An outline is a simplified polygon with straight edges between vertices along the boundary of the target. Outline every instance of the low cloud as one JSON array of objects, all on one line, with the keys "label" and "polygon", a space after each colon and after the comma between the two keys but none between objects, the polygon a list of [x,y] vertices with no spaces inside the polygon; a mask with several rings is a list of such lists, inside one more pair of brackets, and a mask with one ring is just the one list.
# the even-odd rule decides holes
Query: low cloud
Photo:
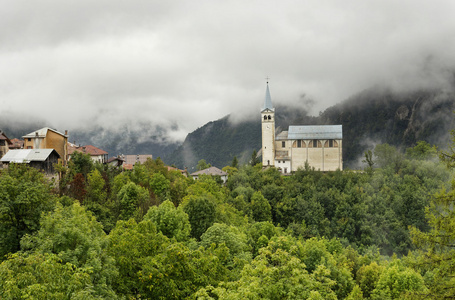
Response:
[{"label": "low cloud", "polygon": [[161,128],[171,141],[182,141],[186,134],[208,122],[230,114],[234,121],[257,117],[265,95],[265,78],[270,77],[270,91],[275,105],[307,105],[313,100],[310,112],[314,114],[372,85],[381,84],[400,90],[427,88],[449,88],[453,85],[455,41],[451,38],[455,32],[455,20],[452,15],[455,5],[453,1],[334,1],[251,1],[196,2],[180,1],[157,2],[151,1],[42,1],[32,2],[19,0],[12,2],[0,1],[4,9],[0,12],[0,116],[17,113],[25,118],[40,117],[57,128],[84,128],[95,125],[113,129],[146,124],[152,129]]}]

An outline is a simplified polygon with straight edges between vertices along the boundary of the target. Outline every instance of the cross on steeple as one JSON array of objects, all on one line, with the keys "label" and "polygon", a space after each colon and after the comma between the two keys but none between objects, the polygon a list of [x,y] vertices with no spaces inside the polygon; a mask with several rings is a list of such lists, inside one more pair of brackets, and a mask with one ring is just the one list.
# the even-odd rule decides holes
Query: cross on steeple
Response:
[{"label": "cross on steeple", "polygon": [[270,78],[268,76],[264,79],[268,80],[266,81],[267,83],[268,84]]}]

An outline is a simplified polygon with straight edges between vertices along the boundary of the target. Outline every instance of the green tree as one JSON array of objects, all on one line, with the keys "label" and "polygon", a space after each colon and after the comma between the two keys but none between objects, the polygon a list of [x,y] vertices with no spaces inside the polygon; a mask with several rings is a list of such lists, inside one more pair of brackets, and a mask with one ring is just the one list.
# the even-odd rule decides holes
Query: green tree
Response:
[{"label": "green tree", "polygon": [[183,199],[187,194],[187,189],[189,185],[189,180],[180,174],[179,176],[174,179],[170,184],[170,188],[169,195],[171,200],[174,204],[176,206],[180,205],[180,204],[183,200]]},{"label": "green tree", "polygon": [[204,160],[206,159],[202,159],[198,161],[197,168],[198,171],[206,169],[212,166],[208,163]]},{"label": "green tree", "polygon": [[151,259],[143,260],[142,270],[138,273],[144,295],[148,299],[189,299],[197,290],[206,286],[215,286],[221,281],[226,280],[229,273],[227,268],[224,265],[228,251],[225,246],[207,249],[201,248],[194,250],[190,249],[182,243],[174,243],[165,248],[162,253],[157,254]]},{"label": "green tree", "polygon": [[71,169],[74,174],[80,173],[83,174],[84,178],[87,178],[88,173],[90,173],[94,168],[93,160],[91,158],[89,154],[87,154],[80,152],[74,152],[71,156],[70,160],[68,164],[69,168]]},{"label": "green tree", "polygon": [[250,165],[254,167],[255,166],[260,163],[261,163],[261,162],[258,156],[257,157],[257,153],[256,150],[253,150],[252,157],[251,155]]},{"label": "green tree", "polygon": [[229,251],[232,256],[234,256],[248,250],[247,239],[246,235],[237,228],[233,226],[229,226],[225,224],[216,223],[209,228],[208,228],[206,232],[202,234],[200,244],[206,248],[210,248],[212,244],[218,245],[225,244]]},{"label": "green tree", "polygon": [[153,192],[160,200],[164,200],[169,192],[170,185],[170,181],[162,174],[160,173],[154,173],[151,178],[150,183],[150,187]]},{"label": "green tree", "polygon": [[145,295],[149,292],[147,288],[142,285],[139,275],[146,261],[153,260],[153,257],[160,253],[170,245],[169,239],[157,231],[156,227],[150,220],[144,220],[138,224],[133,218],[127,221],[118,221],[114,229],[109,233],[108,240],[109,242],[107,250],[108,254],[115,259],[115,264],[119,272],[119,276],[114,279],[113,286],[114,290],[120,295],[124,296],[128,299],[140,298],[140,295]]},{"label": "green tree", "polygon": [[356,273],[356,280],[359,286],[363,292],[363,297],[370,298],[372,292],[376,287],[380,277],[384,269],[384,267],[377,264],[376,262],[372,262],[371,264],[362,266]]},{"label": "green tree", "polygon": [[93,171],[88,174],[87,179],[88,184],[87,187],[87,193],[86,195],[88,204],[89,203],[97,203],[102,204],[106,201],[107,195],[105,189],[104,190],[105,185],[105,181],[100,172],[96,169],[93,170]]},{"label": "green tree", "polygon": [[380,300],[387,299],[403,299],[406,293],[425,293],[427,289],[424,284],[424,281],[421,275],[412,269],[404,267],[397,261],[392,263],[382,272],[374,290],[372,291],[371,298]]},{"label": "green tree", "polygon": [[148,191],[144,188],[138,185],[133,182],[129,182],[121,188],[117,196],[119,209],[119,219],[126,220],[130,218],[135,218],[139,221],[146,212],[142,208],[146,207],[148,208],[145,204],[149,201],[150,197]]},{"label": "green tree", "polygon": [[238,166],[238,161],[237,156],[234,156],[233,161],[232,159],[231,167],[236,168],[238,168],[239,164]]},{"label": "green tree", "polygon": [[394,147],[386,143],[382,144],[376,146],[374,150],[374,154],[376,158],[376,162],[379,167],[384,168],[390,165],[397,174],[403,165],[404,157],[402,153]]},{"label": "green tree", "polygon": [[189,219],[187,214],[183,211],[182,207],[176,208],[172,202],[167,200],[158,206],[152,206],[144,217],[144,220],[149,220],[153,222],[156,226],[157,230],[169,238],[174,238],[178,241],[186,241],[189,237],[191,229]]},{"label": "green tree", "polygon": [[56,254],[63,264],[69,263],[79,268],[90,270],[91,283],[98,294],[102,294],[107,297],[113,295],[110,285],[118,274],[117,270],[114,265],[114,260],[106,254],[107,239],[100,223],[96,221],[94,216],[77,203],[67,207],[63,207],[60,203],[57,203],[55,210],[44,215],[41,220],[41,227],[38,232],[31,235],[24,236],[21,242],[22,249],[34,253],[43,253]]},{"label": "green tree", "polygon": [[51,186],[40,172],[23,164],[11,164],[8,169],[0,171],[0,261],[4,259],[5,254],[18,251],[20,246],[20,239],[26,234],[30,234],[38,230],[40,226],[39,221],[42,213],[50,211],[54,208],[56,202],[55,198],[51,193]]},{"label": "green tree", "polygon": [[183,207],[184,211],[188,214],[189,220],[191,227],[191,236],[199,240],[202,234],[214,223],[215,219],[215,206],[213,201],[210,196],[206,195],[199,196],[191,196],[187,201],[183,203]]},{"label": "green tree", "polygon": [[269,203],[264,197],[261,192],[256,192],[252,195],[251,200],[251,206],[252,216],[255,221],[259,222],[268,221],[272,221],[271,207]]},{"label": "green tree", "polygon": [[[443,190],[435,195],[429,206],[425,209],[425,214],[431,229],[427,232],[423,232],[412,226],[411,231],[412,240],[419,250],[419,254],[415,263],[415,267],[431,275],[432,279],[429,289],[423,298],[427,297],[435,299],[448,299],[455,298],[455,282],[453,278],[455,278],[455,249],[454,245],[455,235],[455,212],[453,208],[455,204],[455,190],[448,191]],[[455,180],[451,185],[455,188]]]},{"label": "green tree", "polygon": [[437,157],[437,148],[424,141],[418,141],[416,145],[416,146],[409,148],[406,149],[406,156],[412,159],[422,160],[426,160]]},{"label": "green tree", "polygon": [[48,253],[44,254],[36,253],[29,255],[22,253],[17,253],[9,256],[7,260],[0,264],[0,299],[97,299],[102,298],[117,299],[116,295],[112,293],[99,293],[93,289],[91,278],[92,269],[88,268],[79,268],[70,263],[61,263],[61,259],[57,255]]}]

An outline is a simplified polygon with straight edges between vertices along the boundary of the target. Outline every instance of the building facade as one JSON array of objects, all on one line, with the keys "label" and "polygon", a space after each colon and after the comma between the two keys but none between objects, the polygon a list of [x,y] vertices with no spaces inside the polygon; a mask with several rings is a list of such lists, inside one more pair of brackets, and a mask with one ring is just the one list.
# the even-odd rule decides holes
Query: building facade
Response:
[{"label": "building facade", "polygon": [[0,132],[0,158],[1,158],[10,150],[12,143],[11,141],[1,129]]},{"label": "building facade", "polygon": [[338,169],[343,170],[342,153],[342,125],[335,125],[289,126],[288,130],[276,134],[275,129],[275,109],[273,108],[269,89],[267,82],[266,94],[264,105],[261,111],[262,133],[262,161],[263,167],[277,167],[284,175],[293,172],[300,168],[304,168],[306,164],[311,167],[321,171],[334,171]]},{"label": "building facade", "polygon": [[67,141],[68,143],[68,134],[66,130],[64,134],[50,128],[46,127],[30,133],[24,136],[24,149],[54,149],[59,155],[59,160],[63,162],[63,166],[67,164],[68,154]]}]

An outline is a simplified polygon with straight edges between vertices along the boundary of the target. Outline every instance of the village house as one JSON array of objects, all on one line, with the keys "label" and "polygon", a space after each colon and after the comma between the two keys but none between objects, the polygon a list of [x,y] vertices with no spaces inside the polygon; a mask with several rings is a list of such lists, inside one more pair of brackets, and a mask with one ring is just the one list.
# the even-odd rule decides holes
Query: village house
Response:
[{"label": "village house", "polygon": [[12,144],[9,147],[10,150],[15,149],[23,149],[24,147],[24,140],[16,139],[18,138],[14,138],[12,139],[11,140]]},{"label": "village house", "polygon": [[202,175],[219,176],[223,182],[225,184],[228,178],[228,174],[225,172],[216,167],[209,167],[209,168],[195,172],[189,175],[195,180],[197,180],[201,174]]},{"label": "village house", "polygon": [[123,168],[126,170],[132,170],[134,165],[137,163],[142,164],[146,162],[148,158],[149,159],[153,159],[153,155],[149,154],[150,155],[145,154],[141,155],[140,154],[136,155],[123,155],[123,154],[119,157],[124,160],[123,164]]},{"label": "village house", "polygon": [[98,162],[101,163],[107,163],[108,161],[108,152],[107,152],[92,145],[78,146],[74,144],[68,143],[68,155],[71,156],[74,152],[78,152],[90,155],[91,158],[94,163]]},{"label": "village house", "polygon": [[9,150],[0,160],[0,162],[4,164],[8,167],[12,163],[25,163],[32,167],[42,171],[47,175],[51,175],[55,173],[54,168],[54,164],[58,163],[60,157],[58,153],[53,149],[22,149],[16,150]]},{"label": "village house", "polygon": [[267,84],[265,102],[261,112],[262,134],[262,163],[264,168],[269,167],[277,167],[284,175],[295,171],[299,168],[305,168],[305,163],[319,171],[334,171],[338,169],[343,170],[342,153],[342,125],[328,125],[306,126],[302,125],[296,126],[289,126],[288,131],[283,131],[276,135],[275,128],[275,110],[272,104],[268,83]]},{"label": "village house", "polygon": [[24,140],[24,149],[54,149],[58,153],[59,157],[59,161],[62,161],[63,165],[67,165],[68,153],[67,145],[68,141],[68,133],[66,130],[64,134],[59,132],[54,129],[47,127],[43,128],[23,136]]},{"label": "village house", "polygon": [[12,143],[11,141],[1,129],[0,132],[0,158],[2,158],[9,150]]},{"label": "village house", "polygon": [[107,163],[109,166],[116,167],[122,167],[122,166],[124,162],[124,160],[118,156],[117,157],[113,157],[109,159],[108,159]]}]

